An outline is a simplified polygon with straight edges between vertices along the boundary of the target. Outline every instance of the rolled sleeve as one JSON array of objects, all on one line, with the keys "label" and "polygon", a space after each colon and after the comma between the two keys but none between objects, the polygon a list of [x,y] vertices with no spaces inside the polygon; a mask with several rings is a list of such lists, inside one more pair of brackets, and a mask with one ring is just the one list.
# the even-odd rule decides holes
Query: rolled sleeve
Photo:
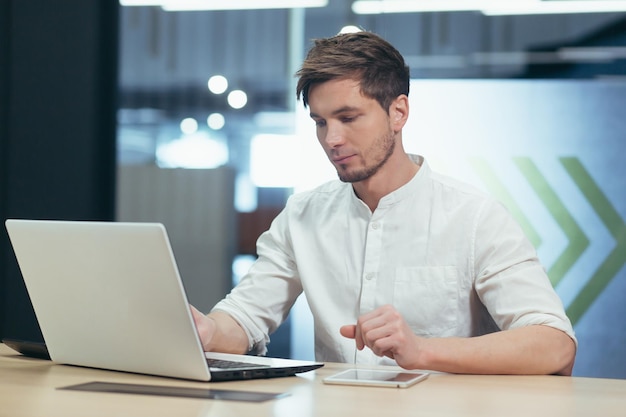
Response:
[{"label": "rolled sleeve", "polygon": [[266,354],[270,339],[269,335],[274,332],[287,317],[289,312],[295,301],[302,291],[302,286],[291,253],[288,236],[288,229],[286,219],[287,215],[285,209],[272,223],[270,229],[261,235],[257,242],[258,259],[236,287],[212,309],[225,312],[232,316],[241,326],[247,334],[249,342],[249,350],[253,350],[262,355]]},{"label": "rolled sleeve", "polygon": [[494,202],[487,202],[477,218],[475,239],[476,292],[499,328],[504,330],[533,325],[545,325],[561,330],[567,334],[577,343],[571,323],[564,310],[563,303],[554,289],[543,267],[538,260],[536,252],[519,226],[502,206]]}]

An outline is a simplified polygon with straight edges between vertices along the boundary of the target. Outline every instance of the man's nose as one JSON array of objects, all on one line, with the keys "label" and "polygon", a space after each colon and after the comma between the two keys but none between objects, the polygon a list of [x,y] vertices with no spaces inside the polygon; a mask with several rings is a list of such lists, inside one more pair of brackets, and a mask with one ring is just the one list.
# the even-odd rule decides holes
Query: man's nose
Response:
[{"label": "man's nose", "polygon": [[327,146],[331,147],[335,147],[340,145],[344,143],[345,138],[344,137],[344,133],[340,126],[334,125],[329,124],[326,133],[324,141],[326,142]]}]

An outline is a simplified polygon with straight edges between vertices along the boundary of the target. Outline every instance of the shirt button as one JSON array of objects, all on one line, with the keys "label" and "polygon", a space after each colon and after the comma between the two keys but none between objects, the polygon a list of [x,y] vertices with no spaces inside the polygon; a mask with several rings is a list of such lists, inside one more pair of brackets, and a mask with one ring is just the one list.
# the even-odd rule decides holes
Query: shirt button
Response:
[{"label": "shirt button", "polygon": [[374,277],[374,273],[367,273],[365,277],[367,281],[368,280],[372,280]]},{"label": "shirt button", "polygon": [[377,222],[371,224],[372,229],[376,230],[377,229],[379,228],[379,223],[375,223]]}]

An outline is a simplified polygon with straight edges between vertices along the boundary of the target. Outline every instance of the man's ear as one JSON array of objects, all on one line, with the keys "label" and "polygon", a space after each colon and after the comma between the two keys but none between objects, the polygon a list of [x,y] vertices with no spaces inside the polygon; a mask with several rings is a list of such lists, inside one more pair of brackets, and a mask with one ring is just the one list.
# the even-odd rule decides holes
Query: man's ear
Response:
[{"label": "man's ear", "polygon": [[399,132],[403,128],[406,123],[408,119],[409,111],[409,104],[407,95],[402,94],[395,99],[391,104],[389,108],[389,112],[391,125],[394,132]]}]

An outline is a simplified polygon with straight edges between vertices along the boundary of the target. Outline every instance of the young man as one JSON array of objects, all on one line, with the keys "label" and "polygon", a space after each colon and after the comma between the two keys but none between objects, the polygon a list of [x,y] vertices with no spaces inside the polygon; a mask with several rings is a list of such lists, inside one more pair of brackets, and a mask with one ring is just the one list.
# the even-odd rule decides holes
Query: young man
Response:
[{"label": "young man", "polygon": [[296,298],[304,291],[314,318],[316,360],[367,364],[396,364],[408,369],[426,369],[460,373],[527,374],[571,374],[577,346],[571,324],[532,247],[515,222],[499,203],[468,186],[432,172],[423,157],[404,153],[401,132],[408,118],[409,71],[397,49],[373,33],[363,32],[316,40],[298,73],[297,95],[309,109],[321,145],[341,179],[293,196],[271,226],[257,241],[258,259],[238,286],[206,316],[192,309],[205,350],[242,353],[253,349],[263,354],[270,335],[286,317]]}]

